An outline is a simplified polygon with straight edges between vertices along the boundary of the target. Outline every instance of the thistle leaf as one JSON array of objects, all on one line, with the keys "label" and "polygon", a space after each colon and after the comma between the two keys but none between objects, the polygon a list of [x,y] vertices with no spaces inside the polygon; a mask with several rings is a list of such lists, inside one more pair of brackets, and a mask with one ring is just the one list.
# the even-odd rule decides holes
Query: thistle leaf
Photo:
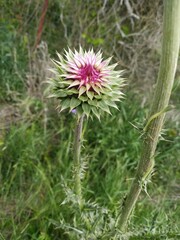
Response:
[{"label": "thistle leaf", "polygon": [[86,103],[83,103],[82,106],[82,108],[84,112],[87,116],[88,118],[91,110],[91,107]]},{"label": "thistle leaf", "polygon": [[76,86],[80,84],[80,81],[76,80],[72,82],[68,88],[70,88]]},{"label": "thistle leaf", "polygon": [[77,97],[83,102],[84,102],[88,100],[88,97],[83,95],[79,96],[81,97]]},{"label": "thistle leaf", "polygon": [[96,117],[100,120],[100,114],[97,109],[96,107],[92,107],[92,109],[91,107],[92,111]]},{"label": "thistle leaf", "polygon": [[62,96],[62,98],[67,96],[67,94],[63,89],[61,90],[57,90],[56,96],[61,98]]},{"label": "thistle leaf", "polygon": [[91,85],[95,92],[99,95],[100,95],[99,88],[97,87],[93,84]]},{"label": "thistle leaf", "polygon": [[111,113],[107,104],[103,101],[98,101],[98,107],[99,107],[104,111],[110,114],[111,114]]},{"label": "thistle leaf", "polygon": [[77,111],[78,117],[82,116],[83,112],[82,106],[80,104],[76,109]]},{"label": "thistle leaf", "polygon": [[93,106],[97,107],[97,100],[88,100],[88,104],[89,104]]},{"label": "thistle leaf", "polygon": [[94,92],[92,91],[86,91],[86,93],[89,99],[90,98],[92,100],[94,96]]},{"label": "thistle leaf", "polygon": [[70,107],[70,99],[64,99],[66,100],[62,100],[60,104],[61,110],[62,111]]},{"label": "thistle leaf", "polygon": [[78,90],[76,88],[72,88],[68,90],[67,93],[68,95],[77,94],[78,94]]},{"label": "thistle leaf", "polygon": [[91,87],[91,85],[87,83],[86,86],[87,92]]},{"label": "thistle leaf", "polygon": [[82,86],[81,87],[79,90],[79,98],[85,91],[86,93],[86,87]]},{"label": "thistle leaf", "polygon": [[75,108],[81,104],[81,101],[79,99],[72,97],[70,103],[70,111]]},{"label": "thistle leaf", "polygon": [[119,109],[116,104],[116,103],[110,100],[104,100],[105,104],[112,107],[117,109],[118,111]]}]

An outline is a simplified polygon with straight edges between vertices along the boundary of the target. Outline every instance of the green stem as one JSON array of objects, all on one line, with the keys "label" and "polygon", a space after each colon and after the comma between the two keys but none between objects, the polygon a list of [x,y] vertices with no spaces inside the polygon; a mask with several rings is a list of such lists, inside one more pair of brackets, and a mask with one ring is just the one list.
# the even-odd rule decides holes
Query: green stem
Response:
[{"label": "green stem", "polygon": [[78,200],[80,208],[82,208],[82,196],[81,179],[81,160],[80,156],[81,150],[81,145],[82,131],[84,115],[82,115],[79,119],[78,117],[77,124],[75,129],[74,146],[74,153],[75,171],[75,192],[78,198]]},{"label": "green stem", "polygon": [[179,51],[180,37],[180,0],[165,0],[164,3],[163,33],[162,53],[161,57],[160,66],[155,93],[153,97],[151,109],[149,115],[149,119],[144,130],[144,139],[141,157],[140,161],[138,165],[137,172],[129,193],[124,204],[119,221],[119,227],[121,231],[125,231],[127,224],[129,218],[135,205],[143,185],[151,173],[153,169],[154,163],[154,156],[159,136],[163,125],[165,114],[169,101],[172,89],[177,63]]}]

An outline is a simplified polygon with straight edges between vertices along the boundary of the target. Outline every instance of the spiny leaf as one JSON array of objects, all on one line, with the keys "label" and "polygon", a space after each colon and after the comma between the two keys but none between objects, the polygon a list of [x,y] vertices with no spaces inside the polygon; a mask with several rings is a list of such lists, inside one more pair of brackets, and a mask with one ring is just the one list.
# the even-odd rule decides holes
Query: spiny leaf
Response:
[{"label": "spiny leaf", "polygon": [[86,93],[86,87],[82,86],[81,87],[79,90],[79,98],[85,91]]},{"label": "spiny leaf", "polygon": [[94,92],[92,91],[86,91],[86,93],[89,99],[90,98],[92,100],[94,96]]},{"label": "spiny leaf", "polygon": [[96,107],[92,107],[92,109],[91,107],[92,111],[96,117],[100,120],[100,114],[97,109]]},{"label": "spiny leaf", "polygon": [[99,107],[104,111],[110,114],[111,114],[111,113],[107,104],[103,101],[98,101],[98,107]]},{"label": "spiny leaf", "polygon": [[88,104],[89,104],[93,106],[97,107],[97,100],[88,100]]},{"label": "spiny leaf", "polygon": [[77,111],[78,117],[82,116],[83,112],[82,106],[80,104],[76,109]]},{"label": "spiny leaf", "polygon": [[78,97],[80,100],[84,102],[88,100],[88,97],[83,95],[82,95]]},{"label": "spiny leaf", "polygon": [[102,96],[104,95],[100,94],[102,95],[94,94],[94,98],[98,99],[98,100],[102,99]]},{"label": "spiny leaf", "polygon": [[80,105],[81,101],[78,99],[73,97],[72,99],[71,97],[70,106],[70,110],[74,109],[75,108]]},{"label": "spiny leaf", "polygon": [[70,99],[64,99],[66,100],[62,100],[60,104],[61,110],[62,111],[70,107]]},{"label": "spiny leaf", "polygon": [[67,96],[67,93],[63,90],[58,90],[56,96],[58,97],[62,97],[62,98]]},{"label": "spiny leaf", "polygon": [[87,92],[91,87],[91,85],[87,83],[86,86]]},{"label": "spiny leaf", "polygon": [[72,89],[68,89],[67,94],[70,95],[74,94],[78,94],[78,90],[75,88],[70,88]]},{"label": "spiny leaf", "polygon": [[82,106],[82,108],[84,112],[87,116],[88,118],[91,110],[91,107],[86,103],[83,103]]},{"label": "spiny leaf", "polygon": [[71,87],[79,85],[81,83],[77,80],[76,80],[72,82],[68,88],[72,88]]},{"label": "spiny leaf", "polygon": [[70,80],[59,80],[61,81],[57,80],[57,84],[60,84],[58,83],[66,85],[69,85],[73,82]]},{"label": "spiny leaf", "polygon": [[99,94],[100,96],[99,88],[97,87],[93,84],[91,85],[95,92]]},{"label": "spiny leaf", "polygon": [[116,104],[116,103],[110,100],[104,100],[105,104],[107,104],[107,105],[117,109],[119,110],[119,109]]}]

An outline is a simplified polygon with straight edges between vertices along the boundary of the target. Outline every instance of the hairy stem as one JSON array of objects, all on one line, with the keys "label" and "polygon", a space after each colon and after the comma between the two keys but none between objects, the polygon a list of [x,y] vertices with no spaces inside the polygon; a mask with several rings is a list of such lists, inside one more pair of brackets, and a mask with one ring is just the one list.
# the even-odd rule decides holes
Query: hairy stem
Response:
[{"label": "hairy stem", "polygon": [[82,206],[82,197],[81,180],[81,159],[80,155],[81,151],[81,145],[82,131],[84,115],[82,115],[79,119],[78,117],[77,124],[75,129],[74,146],[74,153],[73,151],[74,156],[75,168],[74,172],[75,176],[75,192],[78,198],[80,209]]},{"label": "hairy stem", "polygon": [[172,89],[177,63],[179,51],[180,37],[180,29],[179,25],[180,21],[180,0],[165,0],[164,3],[163,33],[162,53],[161,57],[160,66],[155,93],[153,97],[152,103],[149,115],[149,119],[144,130],[144,140],[143,144],[141,158],[137,170],[135,178],[133,182],[129,193],[124,204],[119,221],[119,227],[121,231],[126,230],[127,222],[131,214],[140,193],[143,185],[151,173],[154,165],[154,156],[159,136],[163,125],[165,114],[169,101],[170,96]]}]

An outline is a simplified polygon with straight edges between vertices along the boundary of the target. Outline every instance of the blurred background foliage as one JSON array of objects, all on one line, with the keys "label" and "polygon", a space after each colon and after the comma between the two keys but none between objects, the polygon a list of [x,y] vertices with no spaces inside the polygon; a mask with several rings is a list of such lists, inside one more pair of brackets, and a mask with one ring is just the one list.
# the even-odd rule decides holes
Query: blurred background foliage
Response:
[{"label": "blurred background foliage", "polygon": [[[87,49],[92,47],[96,50],[102,49],[104,57],[113,56],[113,61],[119,63],[118,68],[126,70],[127,85],[124,91],[126,95],[125,99],[119,106],[120,112],[114,111],[112,116],[103,116],[101,123],[96,120],[90,120],[85,123],[83,157],[87,159],[89,167],[84,182],[84,193],[87,199],[97,200],[100,205],[108,207],[111,212],[118,212],[120,200],[124,198],[133,178],[140,152],[141,133],[152,95],[157,74],[161,52],[161,40],[163,1],[135,0],[59,0],[49,1],[39,45],[36,45],[40,20],[43,14],[43,6],[46,1],[30,0],[1,0],[0,9],[0,129],[0,239],[36,239],[40,240],[71,239],[81,239],[70,235],[60,227],[60,220],[65,218],[67,222],[72,223],[72,211],[66,207],[60,205],[66,195],[63,190],[61,176],[65,179],[71,179],[72,171],[72,142],[75,117],[64,112],[60,114],[56,112],[56,102],[46,98],[46,81],[50,75],[48,69],[51,64],[50,58],[56,58],[56,51],[62,53],[65,47],[76,48],[80,45]],[[148,189],[149,197],[143,193],[135,211],[135,216],[130,226],[130,239],[178,239],[179,217],[180,175],[180,104],[179,93],[180,69],[178,64],[175,84],[171,100],[174,109],[167,114],[166,124],[162,134],[157,153],[155,171]]]}]

